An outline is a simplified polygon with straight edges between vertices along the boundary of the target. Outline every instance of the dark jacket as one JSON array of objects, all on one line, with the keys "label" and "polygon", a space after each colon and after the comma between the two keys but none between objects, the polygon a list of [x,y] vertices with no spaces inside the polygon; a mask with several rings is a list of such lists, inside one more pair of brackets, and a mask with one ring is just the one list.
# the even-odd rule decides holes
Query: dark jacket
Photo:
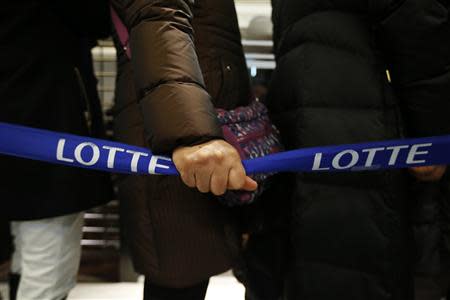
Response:
[{"label": "dark jacket", "polygon": [[[93,80],[89,41],[108,34],[110,26],[107,1],[96,1],[96,5],[90,5],[87,1],[69,2],[60,7],[59,1],[11,1],[0,6],[0,54],[3,59],[0,68],[0,121],[82,135],[89,135],[88,125],[85,116],[88,101],[99,101],[95,89],[96,82]],[[2,156],[0,160],[0,167],[3,173],[0,185],[0,193],[4,199],[0,213],[1,218],[12,220],[27,220],[58,216],[85,210],[106,202],[111,197],[108,174],[102,174],[85,170]]]},{"label": "dark jacket", "polygon": [[[119,141],[150,148],[155,152],[169,155],[178,146],[195,144],[222,137],[222,133],[216,119],[214,107],[229,108],[247,104],[249,99],[249,84],[233,0],[203,0],[195,1],[181,0],[171,1],[167,0],[157,1],[130,0],[113,2],[118,13],[129,29],[132,58],[130,63],[119,46],[119,73],[117,81],[116,100],[115,132]],[[234,226],[229,211],[210,196],[187,187],[176,177],[152,176],[143,177],[127,176],[119,184],[119,195],[122,207],[122,215],[136,270],[146,275],[153,284],[174,287],[186,287],[205,280],[212,275],[225,271],[231,267],[235,254],[229,246],[235,244]]]},{"label": "dark jacket", "polygon": [[[447,3],[433,0],[371,1],[273,0],[273,15],[277,65],[268,97],[268,106],[282,134],[283,141],[288,149],[335,144],[342,144],[427,135],[450,134],[448,112],[450,108],[450,35]],[[287,259],[284,282],[286,299],[346,299],[359,300],[410,299],[412,261],[418,253],[413,246],[410,213],[412,198],[408,190],[410,179],[405,171],[385,171],[344,174],[293,174],[281,182],[286,192],[281,198],[290,198],[290,209],[288,217],[289,245],[285,253]],[[387,80],[386,69],[391,71],[392,84]]]}]

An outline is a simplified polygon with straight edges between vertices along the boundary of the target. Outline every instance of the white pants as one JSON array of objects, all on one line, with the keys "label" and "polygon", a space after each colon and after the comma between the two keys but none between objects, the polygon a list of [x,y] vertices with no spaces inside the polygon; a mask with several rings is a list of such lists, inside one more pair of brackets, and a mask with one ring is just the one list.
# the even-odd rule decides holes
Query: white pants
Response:
[{"label": "white pants", "polygon": [[71,289],[75,286],[78,271],[81,252],[81,241],[83,221],[83,212],[65,216],[32,221],[11,222],[11,228],[14,240],[15,251],[13,255],[11,269],[12,273],[16,273],[21,275],[19,287],[17,295],[17,300],[60,300],[67,296]]}]

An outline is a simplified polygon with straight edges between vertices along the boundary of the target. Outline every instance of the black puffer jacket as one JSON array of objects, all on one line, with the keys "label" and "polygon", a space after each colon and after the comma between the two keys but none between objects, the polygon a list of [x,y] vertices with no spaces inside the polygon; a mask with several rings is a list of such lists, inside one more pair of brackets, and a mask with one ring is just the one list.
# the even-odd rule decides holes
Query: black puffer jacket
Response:
[{"label": "black puffer jacket", "polygon": [[[214,107],[230,108],[249,103],[249,82],[233,0],[156,0],[130,0],[126,1],[113,1],[116,10],[129,29],[132,54],[130,63],[119,46],[119,74],[117,82],[115,132],[118,139],[131,144],[148,147],[157,153],[169,154],[178,146],[196,144],[223,136],[215,115]],[[177,177],[155,176],[140,177],[127,176],[119,184],[119,192],[122,208],[122,216],[136,269],[146,275],[147,279],[154,284],[172,287],[185,287],[207,280],[210,276],[225,271],[231,267],[236,254],[231,249],[237,245],[233,219],[227,209],[209,196],[187,187]]]},{"label": "black puffer jacket", "polygon": [[[93,40],[109,36],[110,24],[108,1],[72,1],[66,2],[25,0],[23,1],[7,1],[0,6],[0,55],[2,59],[0,67],[0,122],[5,122],[81,135],[98,134],[102,131],[101,114],[91,116],[96,119],[91,123],[99,126],[89,128],[85,113],[92,107],[100,107],[90,52]],[[10,157],[0,156],[0,168],[3,174],[0,184],[0,194],[3,200],[0,210],[0,218],[10,220],[26,220],[53,217],[82,211],[105,203],[112,198],[109,174]]]},{"label": "black puffer jacket", "polygon": [[[412,136],[450,134],[448,115],[450,108],[450,33],[448,3],[435,0],[369,1],[335,0],[273,0],[273,11],[277,65],[268,99],[268,105],[279,128],[288,149],[334,144],[354,143]],[[347,299],[358,300],[411,299],[411,261],[417,253],[413,247],[409,215],[412,199],[408,194],[408,175],[403,171],[350,174],[296,174],[282,182],[293,182],[285,196],[291,200],[288,260],[286,272],[286,299]],[[392,84],[387,80],[386,69],[391,70]]]}]

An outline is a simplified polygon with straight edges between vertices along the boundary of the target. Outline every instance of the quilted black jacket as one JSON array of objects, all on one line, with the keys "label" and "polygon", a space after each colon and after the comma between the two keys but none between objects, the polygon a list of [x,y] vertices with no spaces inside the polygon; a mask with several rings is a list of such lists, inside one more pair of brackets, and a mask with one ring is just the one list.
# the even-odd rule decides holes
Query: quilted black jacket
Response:
[{"label": "quilted black jacket", "polygon": [[[277,66],[268,98],[268,105],[288,149],[334,144],[340,144],[450,133],[450,30],[448,2],[435,0],[364,1],[352,0],[273,0],[273,13]],[[448,231],[448,209],[442,209],[443,190],[430,184],[417,185],[404,170],[381,172],[342,174],[292,174],[279,183],[286,192],[278,196],[289,199],[290,208],[286,214],[288,237],[288,245],[283,253],[286,259],[283,284],[286,299],[342,299],[363,300],[412,299],[412,267],[421,260],[420,270],[429,274],[439,272],[439,257],[445,237],[442,230]],[[387,79],[386,70],[390,71],[392,82]]]}]

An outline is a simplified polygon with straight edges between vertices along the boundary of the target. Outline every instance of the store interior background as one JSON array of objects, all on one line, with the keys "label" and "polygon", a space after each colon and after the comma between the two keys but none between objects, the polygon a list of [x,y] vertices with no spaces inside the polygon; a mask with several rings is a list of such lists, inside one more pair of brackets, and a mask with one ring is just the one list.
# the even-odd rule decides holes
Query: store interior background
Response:
[{"label": "store interior background", "polygon": [[[118,201],[114,201],[105,206],[90,211],[85,214],[85,225],[83,229],[82,254],[79,276],[79,283],[69,296],[69,300],[98,300],[102,299],[121,300],[133,300],[142,299],[142,288],[143,278],[134,272],[126,248],[126,243],[120,233],[120,218],[118,208]],[[271,11],[270,0],[235,0],[241,32],[249,70],[255,92],[259,94],[263,94],[275,64],[272,52],[272,26],[270,20]],[[112,120],[111,111],[114,101],[114,90],[116,70],[115,50],[110,40],[100,41],[99,46],[93,49],[96,74],[99,81],[98,87],[108,129],[108,134],[112,137]],[[234,278],[230,272],[213,278],[212,277],[206,300],[244,300],[244,288]],[[0,291],[7,296],[7,286],[6,282],[9,266],[8,264],[0,265]]]}]

